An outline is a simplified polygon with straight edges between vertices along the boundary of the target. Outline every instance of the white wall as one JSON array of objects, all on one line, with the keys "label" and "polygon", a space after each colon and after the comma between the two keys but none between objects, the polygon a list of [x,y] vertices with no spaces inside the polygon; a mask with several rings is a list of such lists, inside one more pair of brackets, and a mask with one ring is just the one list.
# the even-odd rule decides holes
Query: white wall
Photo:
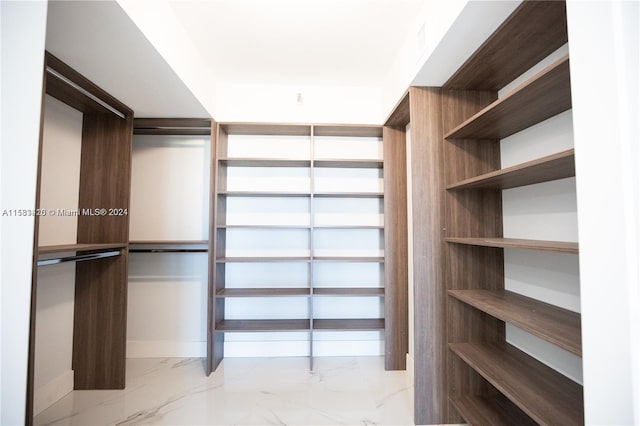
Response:
[{"label": "white wall", "polygon": [[[0,5],[2,54],[1,89],[2,93],[1,168],[1,209],[34,209],[35,197],[42,85],[43,55],[44,50],[47,3],[42,2],[1,1]],[[7,425],[24,424],[32,261],[34,222],[32,217],[2,217],[1,222],[1,315],[1,402],[0,423]]]},{"label": "white wall", "polygon": [[78,210],[82,131],[82,113],[47,95],[45,99],[45,110],[43,134],[41,183],[40,198],[40,208],[48,211],[47,215],[40,218],[39,233],[39,246],[62,244],[74,244],[77,240],[77,230],[78,216],[66,216],[57,210]]},{"label": "white wall", "polygon": [[[65,216],[58,210],[76,210],[78,206],[81,150],[82,140],[82,113],[51,97],[46,95],[45,102],[43,133],[40,207],[48,212],[46,216],[41,217],[39,227],[39,245],[74,244],[77,240],[77,216]],[[34,374],[34,416],[73,390],[72,356],[75,276],[75,263],[57,265],[45,266],[38,268],[38,287],[36,311],[35,367]]]},{"label": "white wall", "polygon": [[640,219],[640,162],[638,120],[640,113],[639,102],[640,4],[636,2],[613,1],[607,2],[590,2],[568,1],[567,8],[576,160],[582,315],[584,364],[585,420],[587,424],[640,424],[640,272],[639,267]]},{"label": "white wall", "polygon": [[282,85],[250,83],[227,83],[218,83],[216,91],[216,120],[223,122],[262,122],[329,123],[379,124],[387,112],[382,107],[381,89],[377,87],[310,85]]}]

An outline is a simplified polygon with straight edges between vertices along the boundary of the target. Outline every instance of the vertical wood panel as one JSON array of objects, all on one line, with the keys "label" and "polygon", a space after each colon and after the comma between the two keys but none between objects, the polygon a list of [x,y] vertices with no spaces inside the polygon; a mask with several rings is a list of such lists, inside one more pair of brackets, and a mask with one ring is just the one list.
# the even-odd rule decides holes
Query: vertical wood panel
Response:
[{"label": "vertical wood panel", "polygon": [[[466,236],[471,237],[502,235],[501,195],[500,191],[446,191],[445,197],[446,219],[446,237]],[[445,244],[444,250],[446,267],[445,282],[447,289],[468,289],[473,288],[504,289],[503,254],[502,249]],[[456,140],[444,142],[445,185],[470,177],[478,175],[500,168],[499,140]],[[503,341],[505,333],[504,323],[450,297],[447,300],[447,334],[449,342],[494,341]],[[492,91],[464,91],[444,90],[443,95],[443,129],[445,133],[496,99],[497,93]],[[447,370],[447,379],[449,387],[449,396],[490,394],[496,390],[452,353],[448,351]],[[458,422],[462,420],[453,406],[449,405],[449,421]]]},{"label": "vertical wood panel", "polygon": [[383,128],[384,164],[384,212],[385,296],[385,370],[406,370],[406,355],[408,351],[408,278],[407,213],[406,150],[406,137],[405,130],[388,127]]},{"label": "vertical wood panel", "polygon": [[443,278],[444,174],[441,90],[437,88],[425,88],[411,87],[410,94],[412,199],[413,241],[414,309],[415,414],[414,419],[416,424],[428,424],[447,423],[446,412],[447,404],[445,357],[446,359],[445,314],[446,291]]},{"label": "vertical wood panel", "polygon": [[73,355],[72,364],[74,372],[74,389],[123,389],[125,384],[127,286],[127,268],[128,260],[126,253],[116,257],[77,263],[75,297]]},{"label": "vertical wood panel", "polygon": [[[79,209],[129,209],[133,120],[125,120],[110,114],[84,113],[83,123],[79,200]],[[129,215],[110,215],[81,215],[78,219],[78,243],[109,243],[128,242]]]},{"label": "vertical wood panel", "polygon": [[207,328],[207,364],[206,371],[208,375],[214,371],[222,360],[223,356],[223,334],[215,332],[216,317],[224,313],[223,309],[217,309],[216,295],[219,286],[224,289],[224,266],[216,263],[218,244],[217,240],[218,236],[219,212],[218,200],[219,170],[218,159],[222,152],[226,156],[227,136],[221,126],[211,119],[211,162],[210,166],[209,229],[208,272]]},{"label": "vertical wood panel", "polygon": [[[126,329],[128,274],[128,253],[125,249],[120,257],[110,259],[77,263],[76,268],[76,282],[74,316],[73,362],[75,373],[74,389],[123,389],[125,384]],[[78,219],[78,243],[112,243],[128,241],[129,215],[111,214],[109,209],[129,209],[130,193],[133,120],[129,117],[125,120],[111,114],[84,113],[83,124],[79,201],[79,209],[108,209],[105,215],[95,215],[82,214]]]}]

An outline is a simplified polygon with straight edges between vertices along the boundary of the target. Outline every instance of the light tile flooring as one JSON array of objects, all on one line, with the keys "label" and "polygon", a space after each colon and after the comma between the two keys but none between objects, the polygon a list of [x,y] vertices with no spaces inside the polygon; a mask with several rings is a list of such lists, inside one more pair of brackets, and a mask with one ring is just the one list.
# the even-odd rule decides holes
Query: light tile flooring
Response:
[{"label": "light tile flooring", "polygon": [[309,371],[308,358],[227,358],[211,376],[204,375],[203,360],[199,358],[131,359],[127,361],[127,385],[125,390],[105,391],[74,391],[38,415],[35,420],[35,425],[320,425],[412,425],[413,390],[405,371],[384,371],[383,359],[379,357],[335,358],[316,358],[314,372]]}]

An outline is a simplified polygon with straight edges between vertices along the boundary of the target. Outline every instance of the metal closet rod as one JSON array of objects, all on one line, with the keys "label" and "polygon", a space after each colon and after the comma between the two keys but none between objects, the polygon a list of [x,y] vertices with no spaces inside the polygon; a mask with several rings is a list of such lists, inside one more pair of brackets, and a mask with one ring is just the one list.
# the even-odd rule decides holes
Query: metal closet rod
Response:
[{"label": "metal closet rod", "polygon": [[120,250],[116,250],[114,251],[104,252],[64,257],[51,259],[41,260],[37,262],[37,266],[44,266],[62,263],[69,262],[75,262],[91,260],[119,256],[123,252]]},{"label": "metal closet rod", "polygon": [[126,119],[126,115],[121,112],[117,109],[91,93],[48,66],[46,68],[46,72],[54,76],[65,83],[92,100],[121,118]]}]

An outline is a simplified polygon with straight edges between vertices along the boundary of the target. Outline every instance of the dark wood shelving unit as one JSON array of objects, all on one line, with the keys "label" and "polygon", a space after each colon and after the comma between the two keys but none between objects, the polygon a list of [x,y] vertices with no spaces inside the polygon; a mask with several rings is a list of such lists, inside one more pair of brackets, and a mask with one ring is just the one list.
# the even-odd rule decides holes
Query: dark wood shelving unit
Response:
[{"label": "dark wood shelving unit", "polygon": [[522,426],[535,426],[538,424],[504,396],[502,394],[493,396],[463,396],[451,398],[451,402],[469,425],[476,425],[509,426],[515,425]]},{"label": "dark wood shelving unit", "polygon": [[578,243],[570,242],[548,241],[524,239],[500,238],[459,238],[449,237],[444,240],[450,243],[489,247],[532,250],[556,252],[575,254],[579,253]]},{"label": "dark wood shelving unit", "polygon": [[374,331],[378,330],[383,331],[385,328],[385,324],[384,319],[313,319],[313,329],[317,331]]},{"label": "dark wood shelving unit", "polygon": [[564,1],[526,1],[512,14],[504,22],[444,84],[444,89],[485,90],[497,91],[501,89],[541,60],[568,42],[565,6]]},{"label": "dark wood shelving unit", "polygon": [[225,288],[221,289],[216,293],[216,297],[222,298],[227,297],[291,297],[310,296],[311,292],[309,288],[252,288],[249,287],[245,288]]},{"label": "dark wood shelving unit", "polygon": [[356,288],[334,287],[313,287],[313,296],[321,296],[362,297],[384,297],[384,288],[374,288],[366,287],[368,288],[361,287],[363,288],[354,287]]},{"label": "dark wood shelving unit", "polygon": [[389,116],[384,127],[385,143],[405,143],[410,129],[413,235],[413,278],[418,285],[414,289],[414,407],[416,424],[451,424],[466,421],[470,424],[573,424],[583,422],[581,386],[531,357],[506,344],[506,321],[575,354],[580,354],[580,315],[533,300],[505,292],[505,248],[538,250],[576,255],[578,243],[504,238],[502,190],[576,176],[573,149],[501,169],[501,139],[540,123],[571,108],[569,56],[561,57],[499,98],[499,92],[568,42],[565,3],[530,0],[519,4],[511,14],[441,87],[410,87]]},{"label": "dark wood shelving unit", "polygon": [[511,167],[499,170],[464,180],[446,187],[447,190],[480,189],[501,190],[551,181],[575,176],[575,157],[574,150],[572,149],[558,153]]},{"label": "dark wood shelving unit", "polygon": [[201,245],[208,245],[208,240],[175,240],[171,241],[167,240],[138,240],[136,241],[130,241],[128,245],[143,246],[178,246]]},{"label": "dark wood shelving unit", "polygon": [[270,332],[293,331],[301,331],[310,330],[310,320],[306,319],[293,319],[271,320],[228,320],[224,320],[216,323],[215,327],[215,331],[219,333],[226,332]]},{"label": "dark wood shelving unit", "polygon": [[[73,303],[73,345],[72,350],[73,388],[77,390],[102,389],[125,389],[126,330],[129,217],[125,215],[83,215],[77,217],[75,244],[38,246],[42,222],[37,215],[34,222],[34,251],[32,272],[29,347],[27,366],[25,424],[33,424],[34,380],[35,370],[38,275],[47,273],[37,266],[53,260],[75,261],[75,287]],[[99,208],[130,211],[130,197],[131,155],[134,111],[49,52],[44,52],[44,59],[39,152],[35,208],[40,209],[44,188],[43,165],[52,160],[47,157],[45,146],[48,142],[44,129],[46,97],[50,96],[81,113],[81,138],[80,143],[79,186],[75,189],[78,202],[76,208],[81,211],[93,211]],[[75,255],[61,255],[55,259],[50,257],[73,251]],[[110,251],[120,251],[110,257]]]},{"label": "dark wood shelving unit", "polygon": [[581,386],[509,344],[449,343],[450,349],[466,363],[483,377],[535,421],[541,424],[552,424],[573,425],[584,424],[583,411],[583,391]]},{"label": "dark wood shelving unit", "polygon": [[512,292],[503,290],[488,290],[477,289],[473,290],[448,290],[449,295],[477,309],[503,321],[514,325],[542,339],[552,343],[578,356],[582,356],[581,343],[581,318],[580,314]]},{"label": "dark wood shelving unit", "polygon": [[492,103],[444,135],[446,139],[502,139],[554,116],[571,108],[571,100],[569,58],[566,56],[548,67],[507,95]]},{"label": "dark wood shelving unit", "polygon": [[114,249],[122,249],[127,247],[127,243],[77,243],[75,244],[69,244],[45,246],[38,247],[38,255],[42,255],[67,252],[95,252],[106,251]]},{"label": "dark wood shelving unit", "polygon": [[[390,210],[407,220],[399,205],[400,200],[392,197],[388,206],[385,191],[360,192],[356,191],[332,192],[314,190],[315,169],[376,169],[380,179],[384,170],[385,190],[406,177],[406,171],[399,166],[405,163],[404,151],[397,145],[384,147],[384,159],[370,158],[334,158],[331,153],[317,159],[314,155],[314,137],[380,138],[383,132],[381,126],[355,125],[301,125],[246,123],[219,123],[215,132],[216,148],[212,153],[213,177],[211,186],[212,194],[211,244],[213,259],[210,269],[210,276],[208,366],[208,372],[213,371],[224,357],[224,333],[231,332],[310,331],[385,331],[386,358],[388,367],[405,363],[406,311],[397,310],[398,303],[385,304],[385,316],[393,327],[385,330],[385,318],[349,319],[319,319],[314,316],[313,297],[367,297],[384,299],[389,292],[401,291],[401,286],[406,287],[406,275],[401,275],[402,267],[394,267],[396,262],[406,261],[395,256],[386,262],[386,256],[347,256],[315,256],[314,233],[326,230],[371,230],[384,232],[385,254],[388,241],[397,243],[400,248],[406,246],[406,229],[396,229],[396,223],[385,221],[385,225],[367,225],[343,223],[324,225],[315,225],[314,200],[319,198],[343,200],[367,198],[384,200],[385,218]],[[233,229],[262,230],[308,230],[310,256],[271,257],[267,255],[242,257],[228,256],[227,240],[230,236],[228,231]],[[309,199],[310,223],[303,225],[292,225],[262,224],[239,221],[243,225],[234,225],[227,207],[231,197],[297,197]],[[225,288],[227,265],[233,263],[286,263],[291,262],[309,264],[308,287],[290,288]],[[275,191],[229,190],[229,170],[233,167],[305,167],[309,169],[310,191]],[[283,320],[278,319],[260,320],[237,319],[231,320],[225,318],[225,300],[236,297],[268,298],[277,297],[301,297],[309,299],[309,319]],[[368,287],[362,288],[348,287],[339,277],[335,277],[335,287],[314,287],[313,265],[321,263],[376,263],[385,265],[385,288]],[[241,145],[230,146],[231,135],[250,136],[305,136],[291,143],[309,143],[309,158],[249,158],[235,157],[229,152],[240,152]],[[310,336],[310,364],[313,369],[313,332]],[[387,159],[388,152],[397,152],[397,158]],[[405,321],[391,321],[397,317]],[[400,233],[405,237],[404,245]],[[238,139],[242,144],[245,139]]]}]

